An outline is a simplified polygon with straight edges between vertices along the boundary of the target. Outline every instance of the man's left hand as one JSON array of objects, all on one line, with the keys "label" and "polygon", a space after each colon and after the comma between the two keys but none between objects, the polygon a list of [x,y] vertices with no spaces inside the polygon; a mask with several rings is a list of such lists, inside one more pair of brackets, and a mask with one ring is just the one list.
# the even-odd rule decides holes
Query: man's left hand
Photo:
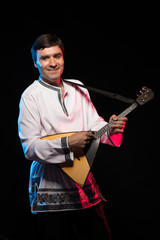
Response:
[{"label": "man's left hand", "polygon": [[114,122],[111,127],[110,130],[110,135],[121,133],[125,132],[124,131],[125,126],[126,122],[128,119],[126,117],[122,117],[118,119],[118,118],[115,114],[111,116],[109,120],[110,123],[113,119]]}]

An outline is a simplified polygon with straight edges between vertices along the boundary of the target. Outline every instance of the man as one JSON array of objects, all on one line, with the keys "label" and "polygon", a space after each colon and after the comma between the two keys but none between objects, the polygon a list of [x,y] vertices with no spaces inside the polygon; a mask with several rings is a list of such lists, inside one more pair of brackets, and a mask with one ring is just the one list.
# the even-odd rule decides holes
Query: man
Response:
[{"label": "man", "polygon": [[[67,175],[62,170],[58,164],[74,160],[74,150],[78,148],[83,149],[95,139],[94,131],[96,131],[103,127],[106,123],[98,114],[90,99],[88,91],[81,87],[76,86],[74,83],[82,83],[77,80],[69,80],[73,83],[68,83],[61,78],[64,67],[64,47],[62,42],[57,36],[50,34],[46,34],[38,37],[35,41],[31,49],[33,61],[35,66],[39,72],[39,79],[35,81],[26,89],[22,95],[20,103],[20,110],[18,122],[19,130],[19,134],[24,152],[26,158],[33,161],[31,165],[29,187],[29,194],[32,213],[37,213],[41,233],[40,235],[42,239],[50,239],[54,237],[69,239],[92,239],[97,233],[100,239],[111,239],[110,231],[103,210],[102,201],[105,201],[97,185],[91,172],[88,175],[87,179],[83,188],[82,188]],[[114,121],[109,133],[103,134],[101,138],[102,143],[118,146],[122,143],[122,136],[127,118],[123,117],[118,119],[116,115],[112,115],[110,119]],[[45,136],[72,131],[77,133],[67,137],[57,138],[54,140],[40,139]]]}]

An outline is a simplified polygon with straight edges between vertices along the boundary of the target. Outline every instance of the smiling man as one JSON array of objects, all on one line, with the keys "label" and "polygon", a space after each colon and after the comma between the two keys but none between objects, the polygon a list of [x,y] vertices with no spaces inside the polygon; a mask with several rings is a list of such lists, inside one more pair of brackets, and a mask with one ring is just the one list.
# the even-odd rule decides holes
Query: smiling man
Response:
[{"label": "smiling man", "polygon": [[[61,78],[64,68],[64,46],[62,42],[56,35],[50,34],[46,34],[38,37],[35,41],[31,49],[33,61],[35,66],[39,72],[39,79],[33,82],[24,92],[21,97],[18,123],[19,129],[19,134],[26,159],[33,160],[30,171],[29,192],[32,213],[37,213],[38,220],[41,239],[87,239],[94,239],[96,235],[101,239],[111,239],[111,234],[103,209],[102,202],[106,202],[99,189],[91,172],[89,173],[83,189],[67,175],[62,170],[58,164],[70,161],[74,161],[74,149],[78,148],[83,149],[95,139],[93,132],[98,130],[103,127],[106,123],[103,118],[99,116],[90,98],[88,91],[71,83],[68,83]],[[109,121],[114,121],[109,133],[103,134],[101,138],[102,143],[114,146],[120,146],[122,141],[122,136],[127,118],[123,117],[118,120],[116,115],[112,115]],[[53,140],[42,140],[41,137],[72,131],[77,133],[67,137],[57,138]],[[70,82],[83,84],[77,80],[70,80]]]}]

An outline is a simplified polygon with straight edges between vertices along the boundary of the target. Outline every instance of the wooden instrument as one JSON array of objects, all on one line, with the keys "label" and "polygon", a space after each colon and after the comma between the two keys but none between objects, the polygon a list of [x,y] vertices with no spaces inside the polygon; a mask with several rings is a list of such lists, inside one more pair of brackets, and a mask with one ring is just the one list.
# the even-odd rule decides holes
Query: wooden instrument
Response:
[{"label": "wooden instrument", "polygon": [[[108,132],[111,127],[113,123],[113,121],[111,121],[111,122],[107,124],[98,131],[94,132],[96,136],[96,140],[93,140],[90,145],[88,145],[86,149],[75,149],[74,154],[74,160],[72,161],[67,161],[61,164],[58,164],[66,174],[70,177],[81,187],[83,187],[85,183],[87,177],[91,168],[97,152],[100,141],[100,137],[105,133]],[[152,99],[153,99],[154,95],[153,91],[149,88],[143,87],[141,93],[133,103],[132,105],[131,105],[125,110],[120,114],[119,113],[118,118],[126,116],[136,108],[141,105],[143,105]],[[43,140],[47,139],[48,140],[54,140],[58,138],[61,138],[69,136],[70,136],[77,133],[75,132],[70,132],[66,133],[62,133],[49,136],[42,137],[41,139]]]}]

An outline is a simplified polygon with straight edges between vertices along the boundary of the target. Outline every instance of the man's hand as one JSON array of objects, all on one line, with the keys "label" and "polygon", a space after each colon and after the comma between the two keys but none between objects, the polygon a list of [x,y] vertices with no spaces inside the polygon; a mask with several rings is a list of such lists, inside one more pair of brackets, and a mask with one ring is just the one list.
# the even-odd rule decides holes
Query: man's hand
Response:
[{"label": "man's hand", "polygon": [[112,115],[109,120],[110,123],[113,119],[114,122],[110,129],[110,135],[116,134],[119,133],[123,133],[124,131],[125,126],[126,122],[128,119],[126,117],[122,117],[118,119],[119,118],[115,115]]},{"label": "man's hand", "polygon": [[76,148],[84,149],[88,143],[89,144],[92,140],[96,139],[96,137],[93,133],[89,132],[78,132],[68,137],[68,143],[71,150],[74,151],[75,147]]}]

